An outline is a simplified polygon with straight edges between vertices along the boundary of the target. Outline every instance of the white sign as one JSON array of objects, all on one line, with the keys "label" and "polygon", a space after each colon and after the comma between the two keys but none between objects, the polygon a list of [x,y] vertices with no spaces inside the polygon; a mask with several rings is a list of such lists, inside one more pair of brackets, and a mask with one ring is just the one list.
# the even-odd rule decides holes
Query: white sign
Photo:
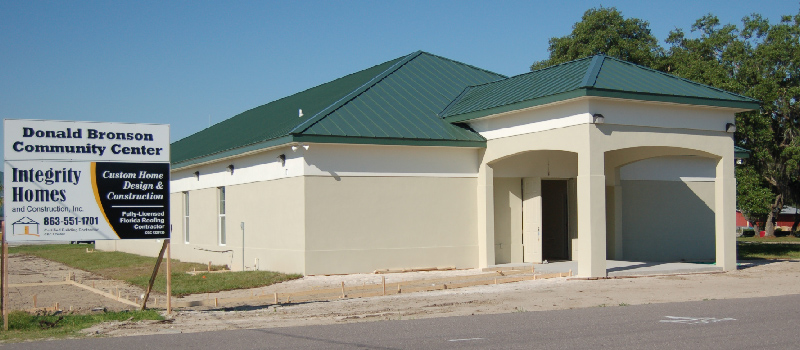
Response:
[{"label": "white sign", "polygon": [[139,124],[5,119],[4,124],[5,159],[4,174],[4,207],[8,241],[55,240],[81,241],[111,239],[169,238],[169,126],[161,124]]}]

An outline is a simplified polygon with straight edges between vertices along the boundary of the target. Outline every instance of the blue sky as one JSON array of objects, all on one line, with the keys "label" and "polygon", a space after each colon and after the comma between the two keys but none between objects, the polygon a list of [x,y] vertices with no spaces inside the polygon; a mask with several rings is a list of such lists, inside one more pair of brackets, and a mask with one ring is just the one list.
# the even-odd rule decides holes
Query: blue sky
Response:
[{"label": "blue sky", "polygon": [[669,31],[679,27],[688,32],[695,19],[712,12],[724,23],[740,24],[741,17],[758,12],[774,23],[783,15],[797,15],[800,5],[795,1],[552,1],[124,1],[69,1],[5,0],[0,3],[0,114],[5,118],[157,123],[171,124],[171,141],[175,141],[244,111],[368,67],[421,50],[508,75],[524,74],[532,62],[547,58],[548,38],[570,34],[572,26],[589,7],[617,7],[627,19],[633,17],[649,21],[653,34],[663,42]]}]

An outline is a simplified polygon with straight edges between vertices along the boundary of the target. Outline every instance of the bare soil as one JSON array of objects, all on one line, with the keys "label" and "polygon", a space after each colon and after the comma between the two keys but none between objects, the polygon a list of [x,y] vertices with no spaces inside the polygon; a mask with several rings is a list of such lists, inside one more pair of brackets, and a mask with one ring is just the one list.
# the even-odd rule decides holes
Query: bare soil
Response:
[{"label": "bare soil", "polygon": [[68,277],[77,282],[132,300],[144,293],[140,288],[131,286],[123,282],[104,278],[87,272],[69,267],[63,264],[32,256],[13,254],[9,256],[9,310],[32,310],[34,306],[33,300],[36,296],[36,308],[53,307],[57,302],[60,310],[72,310],[76,312],[87,312],[99,309],[114,311],[133,309],[134,307],[104,296],[71,285],[13,286],[19,284],[30,284],[65,281]]},{"label": "bare soil", "polygon": [[[800,261],[761,261],[747,264],[736,271],[724,273],[664,276],[589,281],[560,278],[397,295],[273,306],[251,302],[217,308],[201,307],[174,310],[168,321],[114,322],[99,325],[85,331],[92,336],[120,336],[165,333],[183,333],[219,330],[281,327],[386,320],[409,319],[553,310],[605,306],[619,306],[655,303],[758,297],[797,294],[800,283]],[[143,293],[139,288],[108,280],[46,260],[24,256],[12,256],[10,264],[10,283],[25,283],[63,280],[70,271],[75,273],[78,281],[106,290],[120,288],[129,298]],[[105,297],[74,287],[55,288],[51,286],[11,288],[10,301],[13,309],[30,309],[31,294],[37,293],[40,306],[58,301],[61,307],[85,310],[100,307],[116,310],[133,308]],[[344,282],[348,285],[379,283],[382,276],[368,273],[342,276],[312,276],[267,287],[188,296],[179,300],[194,300],[212,298],[227,298],[334,287]],[[418,272],[385,275],[387,282],[436,278],[457,275],[479,274],[476,269],[450,271]]]}]

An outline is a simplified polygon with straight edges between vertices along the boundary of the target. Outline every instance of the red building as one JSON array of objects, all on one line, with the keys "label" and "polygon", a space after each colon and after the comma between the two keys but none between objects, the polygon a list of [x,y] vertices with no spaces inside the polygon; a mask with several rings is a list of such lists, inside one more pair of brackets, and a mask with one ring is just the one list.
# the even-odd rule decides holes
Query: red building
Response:
[{"label": "red building", "polygon": [[[777,217],[775,225],[777,227],[786,227],[791,228],[795,221],[795,217],[800,217],[800,209],[792,207],[786,206]],[[754,223],[749,222],[743,215],[740,211],[737,210],[736,215],[736,227],[753,227]]]}]

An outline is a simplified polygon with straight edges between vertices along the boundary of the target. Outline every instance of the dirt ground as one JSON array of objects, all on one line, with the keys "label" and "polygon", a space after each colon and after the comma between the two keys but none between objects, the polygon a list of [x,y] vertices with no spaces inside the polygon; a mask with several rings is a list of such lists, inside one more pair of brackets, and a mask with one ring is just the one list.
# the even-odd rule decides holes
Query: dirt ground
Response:
[{"label": "dirt ground", "polygon": [[[560,278],[375,297],[271,306],[252,303],[216,308],[201,307],[174,310],[168,322],[143,321],[106,323],[85,331],[91,336],[120,336],[165,333],[183,333],[233,329],[263,328],[404,319],[410,319],[593,307],[770,296],[797,294],[800,283],[800,261],[763,261],[746,264],[736,271],[727,273],[663,276],[589,281]],[[105,280],[83,271],[71,269],[63,265],[34,257],[12,256],[10,263],[10,284],[63,280],[71,270],[79,282],[107,290],[118,288],[131,297],[142,294],[141,289],[116,281]],[[62,309],[88,310],[99,307],[116,310],[133,308],[73,286],[11,288],[10,301],[13,309],[30,309],[31,294],[38,293],[39,307],[58,302]],[[356,274],[343,276],[310,276],[268,287],[189,296],[180,300],[194,300],[218,297],[225,298],[332,287],[344,282],[348,285],[379,283],[382,275]],[[450,271],[420,272],[385,275],[387,282],[481,273],[475,269]]]},{"label": "dirt ground", "polygon": [[84,312],[96,309],[103,309],[115,311],[133,309],[133,307],[101,295],[90,292],[75,286],[66,285],[32,286],[14,286],[18,284],[29,284],[65,281],[70,273],[72,280],[132,300],[144,292],[139,288],[128,285],[121,281],[109,280],[81,270],[74,269],[62,264],[32,256],[13,254],[9,256],[9,310],[29,310],[34,308],[33,299],[36,295],[36,308],[53,307],[57,302],[61,310],[72,310],[76,312]]}]

